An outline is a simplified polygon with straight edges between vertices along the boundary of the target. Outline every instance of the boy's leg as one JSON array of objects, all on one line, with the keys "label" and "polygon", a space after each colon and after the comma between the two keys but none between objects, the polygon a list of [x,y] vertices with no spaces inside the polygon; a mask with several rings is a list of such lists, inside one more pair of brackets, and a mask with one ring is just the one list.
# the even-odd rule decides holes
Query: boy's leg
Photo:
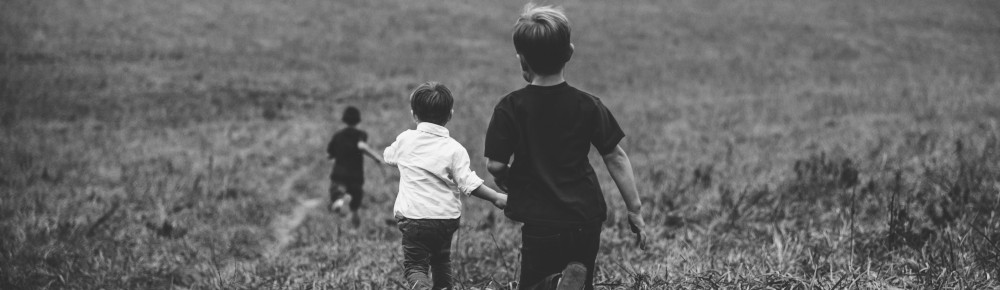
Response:
[{"label": "boy's leg", "polygon": [[596,259],[600,244],[601,223],[591,225],[566,229],[525,224],[522,228],[522,255],[520,289],[554,289],[561,277],[562,272],[570,262],[581,262],[586,268],[585,289],[590,290],[594,289],[593,283]]},{"label": "boy's leg", "polygon": [[360,219],[358,215],[358,210],[361,204],[363,195],[363,182],[355,181],[351,181],[353,182],[348,182],[346,186],[348,194],[350,194],[351,198],[349,205],[351,212],[351,222],[354,227],[358,227],[360,224]]},{"label": "boy's leg", "polygon": [[343,186],[340,182],[331,178],[330,181],[329,193],[331,202],[333,202],[339,199],[344,195],[344,191]]},{"label": "boy's leg", "polygon": [[439,232],[440,243],[437,247],[436,251],[431,254],[431,266],[432,276],[434,284],[433,289],[450,289],[453,285],[453,273],[450,264],[450,258],[452,239],[455,232],[459,227],[459,219],[447,219],[445,220],[433,220],[434,226]]},{"label": "boy's leg", "polygon": [[329,194],[330,196],[330,210],[335,212],[340,213],[343,206],[343,202],[342,198],[344,195],[345,189],[344,184],[332,178],[330,180]]},{"label": "boy's leg", "polygon": [[428,275],[428,270],[430,263],[431,250],[425,240],[427,235],[426,231],[418,224],[419,220],[399,219],[397,225],[402,234],[402,241],[404,261],[404,276],[407,281],[407,287],[412,287],[412,289],[430,289],[432,284]]},{"label": "boy's leg", "polygon": [[568,260],[582,263],[587,268],[585,284],[585,290],[593,290],[595,272],[596,268],[596,259],[600,246],[600,237],[602,229],[601,224],[600,223],[593,225],[585,226],[575,230],[572,235],[572,252]]},{"label": "boy's leg", "polygon": [[352,199],[349,205],[350,210],[353,212],[358,210],[361,204],[364,193],[363,188],[363,182],[359,181],[353,181],[346,184],[347,193],[351,195]]},{"label": "boy's leg", "polygon": [[568,262],[566,252],[568,246],[565,230],[561,229],[529,224],[523,224],[522,229],[521,268],[519,283],[519,289],[554,289],[555,284],[561,272]]}]

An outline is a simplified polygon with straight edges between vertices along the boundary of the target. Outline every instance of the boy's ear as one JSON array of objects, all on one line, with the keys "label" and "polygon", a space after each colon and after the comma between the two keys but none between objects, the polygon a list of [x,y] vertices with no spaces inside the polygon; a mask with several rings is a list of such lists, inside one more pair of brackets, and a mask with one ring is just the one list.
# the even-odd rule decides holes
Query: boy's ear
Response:
[{"label": "boy's ear", "polygon": [[532,82],[534,78],[534,74],[530,67],[527,63],[522,55],[518,54],[517,53],[517,57],[521,66],[522,74],[523,79],[527,82],[530,83]]},{"label": "boy's ear", "polygon": [[566,59],[567,63],[570,60],[574,52],[575,48],[575,47],[572,42],[571,44],[570,42],[569,46]]}]

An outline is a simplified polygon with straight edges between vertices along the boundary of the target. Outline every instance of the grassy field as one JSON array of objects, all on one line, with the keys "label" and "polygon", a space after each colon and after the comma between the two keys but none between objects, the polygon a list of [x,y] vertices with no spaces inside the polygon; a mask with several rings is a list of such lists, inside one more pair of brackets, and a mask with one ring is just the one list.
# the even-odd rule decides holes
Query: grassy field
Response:
[{"label": "grassy field", "polygon": [[[390,289],[403,287],[399,231],[384,221],[390,217],[399,173],[369,165],[362,225],[357,229],[324,209],[330,166],[323,151],[345,105],[358,106],[373,144],[382,149],[411,124],[406,96],[415,85],[431,79],[446,83],[457,95],[454,120],[447,126],[476,160],[481,160],[485,128],[494,104],[506,93],[523,85],[508,34],[523,1],[451,0],[442,1],[84,0],[0,0],[0,267],[0,289]],[[1000,287],[1000,67],[1000,2],[989,0],[722,0],[570,1],[561,2],[573,23],[576,52],[566,75],[572,84],[602,97],[626,130],[625,148],[634,164],[651,240],[649,251],[635,249],[624,221],[624,205],[599,159],[594,158],[611,210],[604,230],[596,282],[605,289],[730,288],[854,289],[859,288],[983,289]],[[468,198],[452,255],[459,289],[507,289],[518,273],[519,226],[481,200]],[[486,178],[484,162],[474,162],[474,169]]]}]

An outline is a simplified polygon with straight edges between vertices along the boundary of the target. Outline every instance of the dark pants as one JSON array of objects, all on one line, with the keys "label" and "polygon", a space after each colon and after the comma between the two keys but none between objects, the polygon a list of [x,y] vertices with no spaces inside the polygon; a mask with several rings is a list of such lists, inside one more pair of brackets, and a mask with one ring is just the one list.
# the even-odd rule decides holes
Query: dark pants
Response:
[{"label": "dark pants", "polygon": [[331,202],[335,201],[343,196],[345,192],[352,197],[350,202],[349,207],[352,212],[357,210],[360,206],[364,192],[363,189],[363,180],[343,180],[331,178],[331,185],[329,190]]},{"label": "dark pants", "polygon": [[582,263],[587,269],[585,288],[589,290],[594,289],[593,283],[595,264],[600,244],[601,223],[571,228],[559,228],[528,224],[522,226],[521,270],[519,285],[519,289],[553,289],[562,271],[568,263],[574,261]]},{"label": "dark pants", "polygon": [[[413,219],[399,218],[397,224],[402,234],[402,242],[404,257],[404,273],[408,286],[416,289],[451,289],[453,278],[450,263],[450,251],[453,235],[459,226],[459,219]],[[433,284],[427,275],[430,269]]]}]

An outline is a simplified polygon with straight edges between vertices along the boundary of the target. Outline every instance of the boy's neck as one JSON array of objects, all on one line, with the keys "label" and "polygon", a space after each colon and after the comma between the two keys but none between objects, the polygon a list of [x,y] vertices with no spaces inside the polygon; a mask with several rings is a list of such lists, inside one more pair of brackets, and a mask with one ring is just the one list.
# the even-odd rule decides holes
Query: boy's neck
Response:
[{"label": "boy's neck", "polygon": [[562,72],[556,74],[550,75],[535,75],[531,82],[531,85],[540,86],[552,86],[560,84],[565,82]]},{"label": "boy's neck", "polygon": [[418,126],[421,123],[425,123],[435,125],[437,126],[446,127],[446,124],[448,123],[443,124],[439,124],[434,122],[424,121],[419,121],[418,119],[417,124]]}]

